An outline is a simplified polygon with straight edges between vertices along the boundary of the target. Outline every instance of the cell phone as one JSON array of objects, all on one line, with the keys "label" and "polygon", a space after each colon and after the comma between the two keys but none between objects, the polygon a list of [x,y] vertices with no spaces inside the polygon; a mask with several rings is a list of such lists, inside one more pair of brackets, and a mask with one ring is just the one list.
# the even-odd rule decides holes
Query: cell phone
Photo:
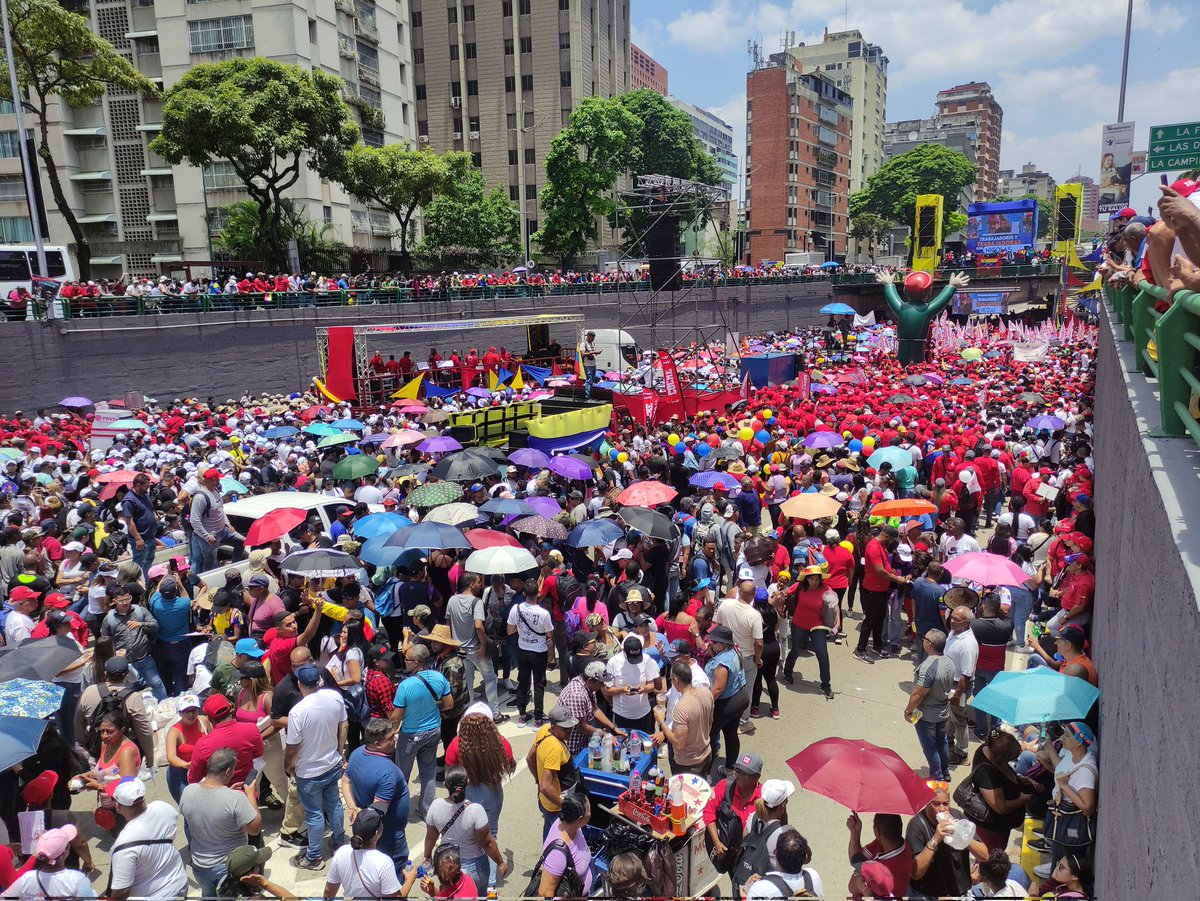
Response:
[{"label": "cell phone", "polygon": [[1160,177],[1160,185],[1166,186],[1169,184],[1167,175],[1163,174]]}]

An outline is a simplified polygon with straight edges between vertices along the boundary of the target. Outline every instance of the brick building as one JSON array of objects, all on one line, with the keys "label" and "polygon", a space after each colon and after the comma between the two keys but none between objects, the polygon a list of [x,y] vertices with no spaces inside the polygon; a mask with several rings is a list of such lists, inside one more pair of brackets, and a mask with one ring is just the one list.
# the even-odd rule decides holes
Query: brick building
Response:
[{"label": "brick building", "polygon": [[848,201],[851,167],[851,97],[820,70],[804,72],[799,62],[787,54],[773,54],[767,65],[747,73],[747,127],[745,200],[749,259],[756,264],[762,260],[782,261],[787,252],[819,252],[827,259],[845,259],[848,243]]},{"label": "brick building", "polygon": [[668,71],[648,54],[634,44],[630,43],[629,48],[629,64],[630,86],[631,90],[647,88],[664,96],[668,96]]},{"label": "brick building", "polygon": [[938,92],[936,100],[938,120],[948,125],[973,120],[976,133],[976,162],[978,173],[975,188],[975,201],[986,202],[999,193],[999,168],[1003,112],[987,83],[972,82]]}]

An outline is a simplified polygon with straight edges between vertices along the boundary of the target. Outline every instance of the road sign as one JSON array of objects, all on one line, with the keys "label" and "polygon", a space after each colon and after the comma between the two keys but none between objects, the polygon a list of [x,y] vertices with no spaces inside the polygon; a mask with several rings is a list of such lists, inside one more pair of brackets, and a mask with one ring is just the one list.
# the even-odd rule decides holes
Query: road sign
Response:
[{"label": "road sign", "polygon": [[1158,126],[1150,128],[1150,140],[1147,159],[1147,172],[1171,172],[1200,167],[1200,122]]}]

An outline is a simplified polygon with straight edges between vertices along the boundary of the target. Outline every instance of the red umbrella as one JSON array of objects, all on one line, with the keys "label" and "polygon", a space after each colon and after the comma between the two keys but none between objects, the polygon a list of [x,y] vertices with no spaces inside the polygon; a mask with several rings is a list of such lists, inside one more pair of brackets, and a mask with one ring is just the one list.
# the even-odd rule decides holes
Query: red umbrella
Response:
[{"label": "red umbrella", "polygon": [[871,508],[870,515],[887,517],[908,516],[917,516],[925,514],[938,514],[938,507],[930,502],[919,499],[897,499],[882,502]]},{"label": "red umbrella", "polygon": [[245,543],[247,547],[260,546],[276,540],[307,519],[306,511],[295,508],[279,508],[265,515],[254,522],[247,531]]},{"label": "red umbrella", "polygon": [[924,807],[933,796],[933,792],[903,759],[892,750],[879,747],[864,740],[832,737],[815,742],[787,761],[802,787],[831,799],[859,813],[888,813],[913,816]]},{"label": "red umbrella", "polygon": [[523,547],[520,541],[512,535],[487,529],[478,528],[466,531],[465,535],[473,548],[477,550],[496,547],[508,547],[519,548]]},{"label": "red umbrella", "polygon": [[[127,469],[122,469],[111,472],[99,474],[92,480],[98,484],[131,484],[140,473],[139,471]],[[151,482],[158,482],[159,478],[151,473],[144,473],[150,478]]]},{"label": "red umbrella", "polygon": [[645,480],[632,483],[619,494],[616,501],[623,506],[653,507],[670,502],[677,497],[678,492],[669,486],[661,482],[650,480]]},{"label": "red umbrella", "polygon": [[330,412],[331,408],[327,405],[315,405],[306,408],[299,413],[300,418],[306,421],[314,419],[321,414]]}]

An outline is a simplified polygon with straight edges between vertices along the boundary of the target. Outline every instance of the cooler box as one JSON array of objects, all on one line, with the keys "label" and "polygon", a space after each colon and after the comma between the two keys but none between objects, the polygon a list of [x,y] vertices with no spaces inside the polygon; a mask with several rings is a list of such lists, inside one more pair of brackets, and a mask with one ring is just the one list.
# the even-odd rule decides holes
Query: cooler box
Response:
[{"label": "cooler box", "polygon": [[752,384],[756,387],[782,384],[795,378],[797,357],[793,354],[773,353],[741,357],[740,372],[743,377],[748,374]]},{"label": "cooler box", "polygon": [[[586,745],[577,755],[574,762],[580,773],[589,795],[615,805],[621,794],[627,792],[632,771],[626,774],[591,769],[588,765],[589,755]],[[658,763],[657,754],[641,752],[632,766],[645,778],[649,770]],[[640,743],[649,736],[635,730],[631,734],[636,735]]]}]

